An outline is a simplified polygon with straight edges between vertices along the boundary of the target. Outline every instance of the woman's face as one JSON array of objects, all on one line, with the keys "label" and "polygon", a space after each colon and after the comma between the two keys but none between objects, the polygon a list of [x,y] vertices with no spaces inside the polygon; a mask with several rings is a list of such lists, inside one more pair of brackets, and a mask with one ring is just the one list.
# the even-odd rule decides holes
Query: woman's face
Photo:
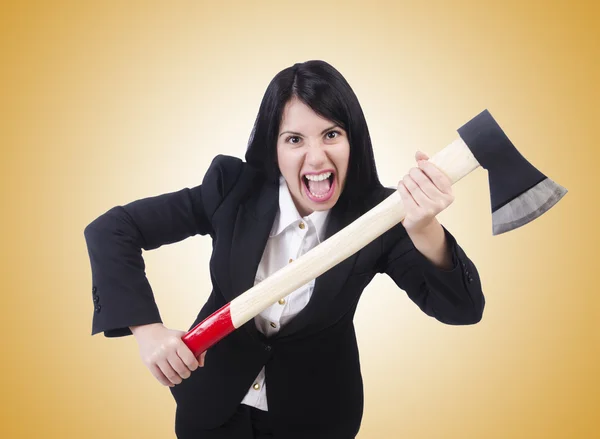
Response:
[{"label": "woman's face", "polygon": [[277,140],[277,156],[279,168],[287,183],[290,192],[300,215],[305,216],[315,211],[327,210],[333,207],[339,198],[344,186],[347,174],[350,150],[347,134],[341,127],[317,114],[309,107],[294,96],[285,106]]}]

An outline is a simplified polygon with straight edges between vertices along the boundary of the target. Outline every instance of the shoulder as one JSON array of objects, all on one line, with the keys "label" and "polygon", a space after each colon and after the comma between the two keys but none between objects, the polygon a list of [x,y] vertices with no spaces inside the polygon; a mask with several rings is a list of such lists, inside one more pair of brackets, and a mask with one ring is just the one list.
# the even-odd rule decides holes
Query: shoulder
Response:
[{"label": "shoulder", "polygon": [[209,167],[204,180],[208,178],[214,179],[218,179],[224,182],[228,182],[235,181],[241,172],[245,164],[241,159],[233,156],[220,154],[214,157]]},{"label": "shoulder", "polygon": [[264,179],[262,172],[237,157],[227,155],[219,154],[212,161],[202,181],[202,192],[205,202],[211,205],[212,210],[216,209],[227,198],[232,198],[238,200],[261,184]]},{"label": "shoulder", "polygon": [[223,197],[236,186],[242,185],[246,185],[254,180],[260,179],[262,175],[261,171],[248,164],[237,157],[227,155],[219,154],[212,161],[202,181],[202,185],[209,189],[217,192]]}]

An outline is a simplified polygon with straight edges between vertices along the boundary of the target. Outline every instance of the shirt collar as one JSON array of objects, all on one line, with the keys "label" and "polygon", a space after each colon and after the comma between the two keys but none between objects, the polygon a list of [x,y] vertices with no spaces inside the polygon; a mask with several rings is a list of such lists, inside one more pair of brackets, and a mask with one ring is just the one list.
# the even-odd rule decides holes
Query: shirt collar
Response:
[{"label": "shirt collar", "polygon": [[304,219],[308,220],[316,227],[319,243],[324,240],[326,228],[327,220],[329,216],[330,210],[322,211],[315,211],[303,218],[299,214],[295,205],[284,177],[280,175],[279,184],[279,208],[269,237],[276,236],[282,232],[288,227],[299,222]]}]

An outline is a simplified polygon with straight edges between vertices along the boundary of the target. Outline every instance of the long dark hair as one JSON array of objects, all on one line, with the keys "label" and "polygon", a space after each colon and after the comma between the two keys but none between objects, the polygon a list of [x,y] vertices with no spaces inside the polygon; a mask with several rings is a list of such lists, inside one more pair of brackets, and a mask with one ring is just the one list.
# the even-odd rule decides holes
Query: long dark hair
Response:
[{"label": "long dark hair", "polygon": [[339,201],[360,201],[368,192],[382,187],[377,174],[371,141],[366,121],[362,109],[354,92],[343,76],[332,65],[320,60],[312,60],[302,63],[297,63],[279,72],[271,81],[265,93],[249,140],[245,158],[247,163],[263,171],[269,181],[276,182],[280,174],[277,162],[277,137],[285,104],[295,96],[319,115],[341,126],[347,133],[350,146],[350,156],[345,186]]}]

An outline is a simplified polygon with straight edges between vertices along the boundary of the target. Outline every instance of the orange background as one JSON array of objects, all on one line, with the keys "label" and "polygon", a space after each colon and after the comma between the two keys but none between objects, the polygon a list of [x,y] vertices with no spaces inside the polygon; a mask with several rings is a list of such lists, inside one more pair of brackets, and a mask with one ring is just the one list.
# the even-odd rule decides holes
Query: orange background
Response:
[{"label": "orange background", "polygon": [[[381,180],[393,186],[413,164],[416,148],[433,155],[457,137],[456,129],[487,107],[525,157],[548,176],[570,190],[564,199],[540,219],[512,232],[492,237],[487,173],[480,168],[454,186],[456,201],[438,216],[477,265],[487,302],[483,320],[474,326],[446,326],[424,315],[387,277],[376,277],[365,291],[356,318],[366,391],[365,412],[359,438],[598,438],[599,387],[600,304],[598,282],[597,172],[600,87],[599,41],[600,15],[592,2],[457,1],[453,2],[320,1],[286,2],[281,0],[244,2],[4,2],[0,8],[0,121],[2,214],[0,218],[1,257],[2,401],[0,436],[8,438],[172,438],[175,406],[169,391],[157,383],[141,363],[134,338],[90,337],[92,313],[91,274],[83,233],[84,226],[112,206],[198,184],[213,157],[220,152],[242,157],[265,87],[276,73],[296,62],[323,58],[341,71],[358,95],[369,124]],[[185,330],[210,292],[208,265],[211,245],[209,238],[196,237],[143,254],[165,325]]]}]

